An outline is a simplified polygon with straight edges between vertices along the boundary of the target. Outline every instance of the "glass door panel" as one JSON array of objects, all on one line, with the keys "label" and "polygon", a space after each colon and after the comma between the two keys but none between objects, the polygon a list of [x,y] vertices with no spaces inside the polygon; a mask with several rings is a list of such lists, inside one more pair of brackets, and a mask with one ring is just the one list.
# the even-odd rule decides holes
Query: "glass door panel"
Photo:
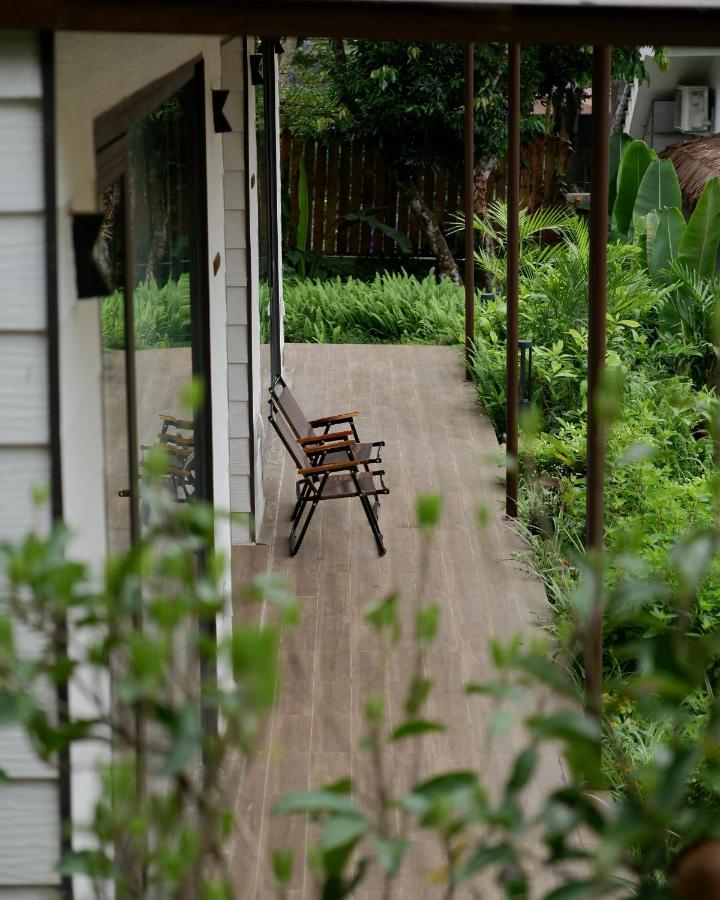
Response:
[{"label": "glass door panel", "polygon": [[[197,460],[193,412],[182,402],[183,391],[193,377],[191,294],[195,274],[191,270],[191,216],[192,141],[190,137],[191,93],[184,87],[128,131],[129,207],[132,256],[133,334],[139,478],[143,482],[143,465],[152,449],[161,446],[166,450],[167,477],[163,480],[174,499],[186,503],[195,493]],[[140,527],[146,525],[152,513],[149,500],[140,493]]]}]

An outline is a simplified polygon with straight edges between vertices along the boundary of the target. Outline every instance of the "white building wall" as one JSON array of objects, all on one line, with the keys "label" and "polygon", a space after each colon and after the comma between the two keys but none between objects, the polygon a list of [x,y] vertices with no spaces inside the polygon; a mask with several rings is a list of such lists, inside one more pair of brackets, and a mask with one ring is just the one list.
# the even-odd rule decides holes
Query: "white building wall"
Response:
[{"label": "white building wall", "polygon": [[653,101],[674,101],[677,84],[696,85],[707,85],[715,91],[714,131],[720,130],[720,114],[717,101],[720,84],[720,55],[717,50],[702,48],[670,48],[668,52],[669,64],[664,72],[651,60],[646,61],[650,82],[638,86],[632,107],[629,111],[626,129],[634,139],[642,139],[659,151],[672,144],[687,140],[693,136],[673,129],[653,132]]},{"label": "white building wall", "polygon": [[[262,484],[262,418],[260,410],[261,395],[257,239],[257,183],[255,141],[255,104],[254,89],[248,77],[248,61],[244,58],[243,39],[235,38],[222,47],[222,88],[230,91],[225,106],[227,119],[233,130],[222,135],[224,171],[227,348],[228,368],[227,372],[231,511],[243,517],[232,523],[232,541],[233,545],[246,543],[254,537],[254,528],[248,517],[254,512],[257,528],[261,524],[263,511]],[[246,141],[250,151],[246,160]]]},{"label": "white building wall", "polygon": [[[221,138],[213,130],[211,90],[220,86],[220,37],[76,33],[65,32],[57,35],[58,152],[58,204],[62,401],[62,458],[66,521],[75,534],[73,552],[97,568],[101,565],[106,552],[100,328],[98,302],[77,299],[72,241],[72,212],[97,210],[94,134],[94,119],[143,88],[186,63],[202,58],[205,66],[205,86],[208,225],[208,274],[210,317],[212,428],[214,475],[214,502],[219,510],[230,509],[225,291],[225,266],[214,274],[213,258],[224,250],[224,224]],[[107,756],[106,748],[85,746],[73,749],[73,820],[77,825],[89,820],[99,789],[95,769]],[[230,592],[230,527],[227,519],[217,518],[216,543],[228,558],[224,587]],[[86,701],[76,692],[70,693],[74,711],[83,709]],[[226,634],[231,622],[227,616],[219,620],[219,631]]]},{"label": "white building wall", "polygon": [[[60,32],[56,37],[56,145],[61,424],[61,456],[65,519],[74,535],[72,553],[98,570],[106,553],[101,357],[98,303],[77,298],[72,240],[72,213],[97,209],[93,126],[97,116],[182,64],[202,57],[205,63],[208,226],[208,267],[213,418],[214,498],[217,509],[250,509],[249,459],[256,457],[256,511],[262,516],[261,441],[249,446],[250,421],[261,435],[259,341],[257,217],[254,128],[250,129],[251,161],[246,164],[243,115],[237,133],[224,137],[213,132],[211,90],[231,83],[235,103],[244,103],[245,80],[241,41],[233,40],[221,53],[221,38]],[[37,37],[32,34],[0,33],[0,264],[0,498],[0,539],[16,539],[31,527],[48,529],[49,516],[32,508],[31,488],[49,482],[48,390],[42,147],[42,91]],[[0,900],[36,900],[60,883],[54,868],[60,844],[57,771],[38,762],[19,731],[0,730],[0,767],[10,775],[10,783],[0,785]],[[73,819],[77,826],[89,820],[97,794],[96,764],[108,759],[105,747],[75,747],[71,759]],[[226,585],[229,589],[230,523],[219,517],[216,544],[228,554]],[[75,714],[89,711],[83,698],[71,690],[71,706]],[[233,541],[249,539],[248,530],[232,534]],[[254,123],[254,93],[249,93],[250,121]],[[220,623],[221,633],[231,627],[228,615]],[[213,261],[219,252],[222,266],[214,273]],[[254,277],[248,285],[248,251]],[[79,897],[89,886],[75,883]],[[251,371],[254,391],[247,389]]]},{"label": "white building wall", "polygon": [[[0,541],[18,541],[29,531],[48,532],[49,511],[32,506],[33,488],[47,486],[50,480],[48,357],[45,260],[42,89],[38,35],[34,33],[0,32],[0,255],[0,421]],[[19,727],[0,728],[0,769],[6,773],[9,781],[0,783],[0,900],[39,900],[55,890],[60,881],[54,868],[60,847],[58,776],[56,768],[40,762]],[[44,652],[34,637],[19,631],[20,650],[30,656]],[[54,705],[53,692],[47,688],[47,705]]]}]

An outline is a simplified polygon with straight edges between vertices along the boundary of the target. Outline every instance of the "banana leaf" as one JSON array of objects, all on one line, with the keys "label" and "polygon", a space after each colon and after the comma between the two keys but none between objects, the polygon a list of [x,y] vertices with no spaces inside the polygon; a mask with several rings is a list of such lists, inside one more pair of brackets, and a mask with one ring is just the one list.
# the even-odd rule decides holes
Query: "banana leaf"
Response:
[{"label": "banana leaf", "polygon": [[666,207],[675,207],[680,208],[682,204],[682,196],[679,181],[672,161],[655,159],[649,165],[645,171],[638,190],[633,212],[633,227],[639,217],[647,216],[650,211],[659,211]]},{"label": "banana leaf", "polygon": [[632,142],[632,138],[625,132],[616,132],[611,137],[609,147],[609,202],[608,206],[609,216],[613,216],[612,215],[617,193],[617,182],[620,163],[624,152],[627,146]]},{"label": "banana leaf", "polygon": [[617,182],[617,195],[615,201],[613,213],[613,229],[621,235],[628,236],[631,230],[634,208],[639,188],[645,172],[652,161],[657,158],[656,153],[647,146],[644,141],[637,140],[631,142],[627,147],[621,159]]},{"label": "banana leaf", "polygon": [[679,246],[678,260],[705,277],[715,273],[717,252],[720,241],[720,179],[716,176],[708,180],[687,226]]},{"label": "banana leaf", "polygon": [[680,208],[672,207],[661,210],[655,236],[652,245],[648,244],[648,267],[654,279],[668,269],[673,261],[678,255],[680,244],[686,229],[686,224]]}]

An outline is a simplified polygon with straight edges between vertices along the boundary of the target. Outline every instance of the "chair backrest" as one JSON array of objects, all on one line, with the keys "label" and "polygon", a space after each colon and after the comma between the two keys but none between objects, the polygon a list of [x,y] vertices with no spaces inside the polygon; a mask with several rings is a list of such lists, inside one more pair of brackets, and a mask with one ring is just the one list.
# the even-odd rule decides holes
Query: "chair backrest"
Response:
[{"label": "chair backrest", "polygon": [[269,420],[284,445],[293,459],[298,469],[311,467],[312,463],[288,425],[286,418],[281,414],[277,415],[278,409],[271,399]]},{"label": "chair backrest", "polygon": [[296,437],[299,438],[309,437],[313,435],[313,429],[296,400],[291,390],[284,383],[279,382],[270,390],[275,403],[289,424]]}]

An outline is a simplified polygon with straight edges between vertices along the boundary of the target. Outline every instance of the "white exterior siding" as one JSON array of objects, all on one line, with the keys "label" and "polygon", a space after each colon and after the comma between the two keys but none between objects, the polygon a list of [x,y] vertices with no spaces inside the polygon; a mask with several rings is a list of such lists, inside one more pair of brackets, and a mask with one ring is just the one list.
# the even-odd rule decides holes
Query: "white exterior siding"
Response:
[{"label": "white exterior siding", "polygon": [[[48,361],[45,260],[42,87],[38,36],[32,33],[0,32],[0,197],[0,414],[3,424],[0,439],[0,540],[18,540],[31,529],[44,533],[49,526],[49,510],[33,508],[33,488],[48,485],[50,475]],[[10,779],[0,785],[0,900],[39,900],[57,887],[59,880],[55,867],[60,847],[59,799],[57,769],[40,761],[18,727],[0,729],[0,766]],[[19,637],[20,650],[31,655],[43,652],[35,637],[21,633]],[[46,690],[48,706],[55,701],[52,689]]]},{"label": "white exterior siding", "polygon": [[[248,184],[255,167],[254,127],[250,132],[250,173],[245,158],[245,85],[242,41],[205,37],[60,32],[56,36],[56,141],[61,443],[64,517],[74,536],[72,553],[94,567],[101,566],[106,552],[100,331],[97,302],[77,299],[71,213],[97,209],[93,125],[97,116],[184,63],[201,58],[205,63],[209,305],[212,378],[214,501],[219,510],[251,510],[251,461],[255,462],[255,509],[262,518],[261,436],[256,183]],[[50,471],[41,74],[37,35],[0,32],[0,261],[0,439],[0,539],[16,539],[30,528],[48,529],[49,515],[32,507],[32,487],[47,484]],[[0,730],[0,768],[8,771],[10,782],[0,785],[0,900],[40,900],[56,889],[60,881],[53,868],[60,849],[59,792],[56,769],[36,760],[20,730]],[[96,763],[108,760],[106,747],[85,745],[72,749],[72,816],[76,827],[88,822],[97,796]],[[226,86],[232,91],[228,102],[243,112],[230,118],[238,130],[225,136],[214,134],[210,90]],[[230,544],[249,540],[249,532],[218,517],[216,543],[229,556]],[[70,703],[74,714],[93,712],[71,687]],[[88,885],[75,879],[76,897],[87,896]],[[230,626],[230,612],[220,619],[219,632],[226,634]],[[36,653],[43,650],[29,637],[22,641]],[[222,264],[215,274],[212,263],[219,252]],[[254,123],[254,95],[247,97]],[[248,255],[254,284],[248,284]],[[252,422],[257,440],[251,447]]]},{"label": "white exterior siding", "polygon": [[[66,519],[76,535],[74,551],[95,566],[101,564],[106,549],[104,494],[100,335],[97,302],[77,299],[76,294],[70,211],[89,211],[97,209],[97,188],[95,172],[94,121],[101,114],[186,63],[203,59],[205,72],[208,256],[206,261],[209,292],[214,502],[220,511],[231,508],[229,464],[227,356],[224,264],[215,275],[212,262],[218,252],[224,257],[224,215],[222,139],[213,130],[211,90],[220,87],[221,38],[168,35],[63,33],[57,35],[58,101],[58,222],[60,237],[61,370],[63,375],[62,448]],[[85,746],[73,748],[73,820],[77,825],[87,821],[92,812],[97,789],[94,771],[106,750]],[[229,560],[230,526],[227,519],[217,518],[216,543]],[[218,621],[218,632],[225,635],[231,623],[228,613]],[[71,703],[76,712],[83,706],[82,698],[71,691]],[[228,564],[225,586],[229,594],[230,576]]]},{"label": "white exterior siding", "polygon": [[[222,47],[222,88],[229,91],[225,106],[227,119],[233,130],[222,135],[225,227],[227,354],[230,488],[231,511],[249,515],[254,509],[257,523],[262,522],[262,462],[261,451],[262,419],[260,414],[259,315],[257,291],[257,204],[254,114],[254,88],[246,76],[247,62],[244,58],[242,38],[235,38]],[[247,521],[232,522],[232,541],[234,545],[247,543],[254,535]],[[255,252],[255,261],[251,263],[253,284],[249,284],[248,257]],[[250,159],[246,161],[246,140],[250,150]],[[244,121],[247,101],[248,121]],[[254,187],[248,192],[250,178]],[[251,426],[254,421],[254,444]]]}]

